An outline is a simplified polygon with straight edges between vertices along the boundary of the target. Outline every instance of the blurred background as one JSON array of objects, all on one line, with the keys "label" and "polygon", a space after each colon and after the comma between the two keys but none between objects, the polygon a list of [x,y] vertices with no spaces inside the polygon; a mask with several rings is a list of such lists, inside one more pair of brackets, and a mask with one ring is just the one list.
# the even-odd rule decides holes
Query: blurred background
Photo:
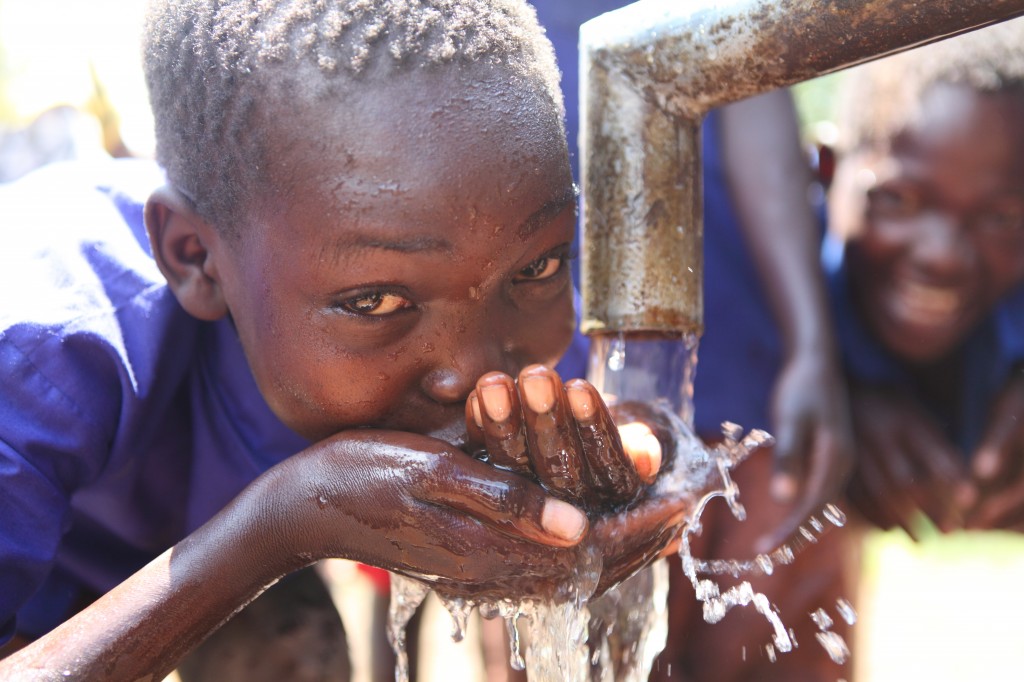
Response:
[{"label": "blurred background", "polygon": [[[872,534],[864,548],[864,569],[861,581],[860,620],[855,627],[858,680],[863,682],[999,680],[1024,680],[1024,630],[1018,624],[1024,612],[1024,537],[998,533],[939,535],[933,532],[916,544],[899,531]],[[106,154],[116,156],[152,156],[152,127],[138,53],[138,38],[144,0],[0,0],[0,182],[11,180],[34,167],[53,160]],[[831,93],[840,74],[803,84],[795,89],[809,151],[819,142],[831,142],[833,109]],[[341,606],[354,640],[358,640],[368,592],[357,573],[339,561],[335,573]],[[440,613],[430,631],[438,647],[426,647],[440,663],[438,679],[454,680],[452,665],[465,650],[447,641],[446,614]],[[470,661],[465,670],[477,670]]]}]

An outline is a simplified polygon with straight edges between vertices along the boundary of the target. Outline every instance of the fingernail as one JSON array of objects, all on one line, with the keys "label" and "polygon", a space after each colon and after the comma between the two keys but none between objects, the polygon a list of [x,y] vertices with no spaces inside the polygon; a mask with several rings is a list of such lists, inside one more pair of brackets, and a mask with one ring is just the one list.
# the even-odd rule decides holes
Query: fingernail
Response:
[{"label": "fingernail", "polygon": [[587,526],[587,519],[585,515],[573,506],[561,500],[554,498],[547,498],[541,516],[541,526],[550,534],[568,541],[575,541],[581,537]]},{"label": "fingernail", "polygon": [[650,433],[642,436],[632,444],[630,454],[638,474],[647,484],[655,479],[662,460],[661,445],[656,436]]},{"label": "fingernail", "polygon": [[555,396],[552,383],[549,377],[542,375],[536,376],[527,376],[523,378],[523,386],[527,405],[536,413],[540,414],[548,412],[554,406]]},{"label": "fingernail", "polygon": [[579,420],[588,421],[592,419],[595,411],[591,393],[587,389],[580,387],[570,387],[567,392],[571,410],[575,418]]},{"label": "fingernail", "polygon": [[988,479],[992,477],[997,473],[998,463],[998,453],[993,449],[987,448],[980,451],[976,456],[972,467],[974,471],[975,475],[983,479]]},{"label": "fingernail", "polygon": [[470,398],[471,408],[476,425],[480,428],[483,428],[483,422],[478,399],[476,394],[472,394]]},{"label": "fingernail", "polygon": [[479,389],[485,410],[490,418],[496,422],[503,422],[509,417],[511,409],[511,403],[507,387],[503,384],[492,384],[483,386]]},{"label": "fingernail", "polygon": [[783,474],[779,474],[774,476],[771,482],[771,490],[773,498],[778,502],[788,502],[792,500],[797,491],[797,484],[793,477]]}]

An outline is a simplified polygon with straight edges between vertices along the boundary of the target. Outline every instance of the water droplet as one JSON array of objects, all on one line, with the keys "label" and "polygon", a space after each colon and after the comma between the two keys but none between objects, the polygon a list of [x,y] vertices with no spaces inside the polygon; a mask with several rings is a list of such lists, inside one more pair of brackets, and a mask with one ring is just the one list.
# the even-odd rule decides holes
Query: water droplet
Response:
[{"label": "water droplet", "polygon": [[621,335],[611,341],[607,363],[609,370],[617,372],[622,371],[625,366],[626,357],[625,352],[625,341]]},{"label": "water droplet", "polygon": [[849,649],[844,639],[836,633],[831,631],[819,632],[815,634],[817,640],[825,650],[833,661],[841,665],[845,663],[849,657],[850,653]]},{"label": "water droplet", "polygon": [[852,625],[856,623],[857,619],[857,614],[850,602],[843,598],[838,598],[836,604],[836,608],[840,616],[847,624]]},{"label": "water droplet", "polygon": [[837,527],[843,527],[846,523],[847,519],[845,513],[834,504],[827,504],[822,512],[823,516],[831,523]]},{"label": "water droplet", "polygon": [[800,535],[810,543],[817,543],[818,539],[815,535],[804,526],[800,526],[798,529]]},{"label": "water droplet", "polygon": [[317,499],[318,504],[321,508],[325,508],[328,503],[328,499],[324,494],[320,494]]},{"label": "water droplet", "polygon": [[820,630],[827,630],[831,628],[833,624],[832,619],[823,608],[819,608],[810,614],[811,618]]}]

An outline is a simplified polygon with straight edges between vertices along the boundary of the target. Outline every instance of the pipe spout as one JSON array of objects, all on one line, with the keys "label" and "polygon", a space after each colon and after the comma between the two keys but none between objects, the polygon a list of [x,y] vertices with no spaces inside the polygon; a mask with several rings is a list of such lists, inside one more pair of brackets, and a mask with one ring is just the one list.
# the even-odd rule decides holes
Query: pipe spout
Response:
[{"label": "pipe spout", "polygon": [[582,329],[587,334],[617,332],[700,333],[702,329],[702,209],[700,121],[711,108],[1024,14],[1024,0],[959,0],[952,2],[909,0],[644,0],[588,21],[580,30],[582,128],[580,142],[583,190]]}]

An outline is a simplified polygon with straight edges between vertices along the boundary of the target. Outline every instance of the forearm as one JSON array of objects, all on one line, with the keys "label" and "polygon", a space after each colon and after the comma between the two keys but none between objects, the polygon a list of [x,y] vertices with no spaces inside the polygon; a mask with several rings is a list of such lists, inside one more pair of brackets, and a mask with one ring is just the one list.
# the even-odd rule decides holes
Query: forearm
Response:
[{"label": "forearm", "polygon": [[248,490],[207,524],[157,558],[72,619],[0,663],[0,680],[52,679],[163,679],[184,655],[291,567],[278,557],[277,548],[259,541],[255,519],[261,518],[257,497]]},{"label": "forearm", "polygon": [[810,170],[801,150],[795,106],[788,91],[778,90],[726,106],[721,110],[723,162],[743,231],[781,331],[787,356],[805,352],[819,352],[831,356],[835,351],[835,341],[819,260],[820,237],[818,224],[809,202],[807,192],[811,182]]}]

